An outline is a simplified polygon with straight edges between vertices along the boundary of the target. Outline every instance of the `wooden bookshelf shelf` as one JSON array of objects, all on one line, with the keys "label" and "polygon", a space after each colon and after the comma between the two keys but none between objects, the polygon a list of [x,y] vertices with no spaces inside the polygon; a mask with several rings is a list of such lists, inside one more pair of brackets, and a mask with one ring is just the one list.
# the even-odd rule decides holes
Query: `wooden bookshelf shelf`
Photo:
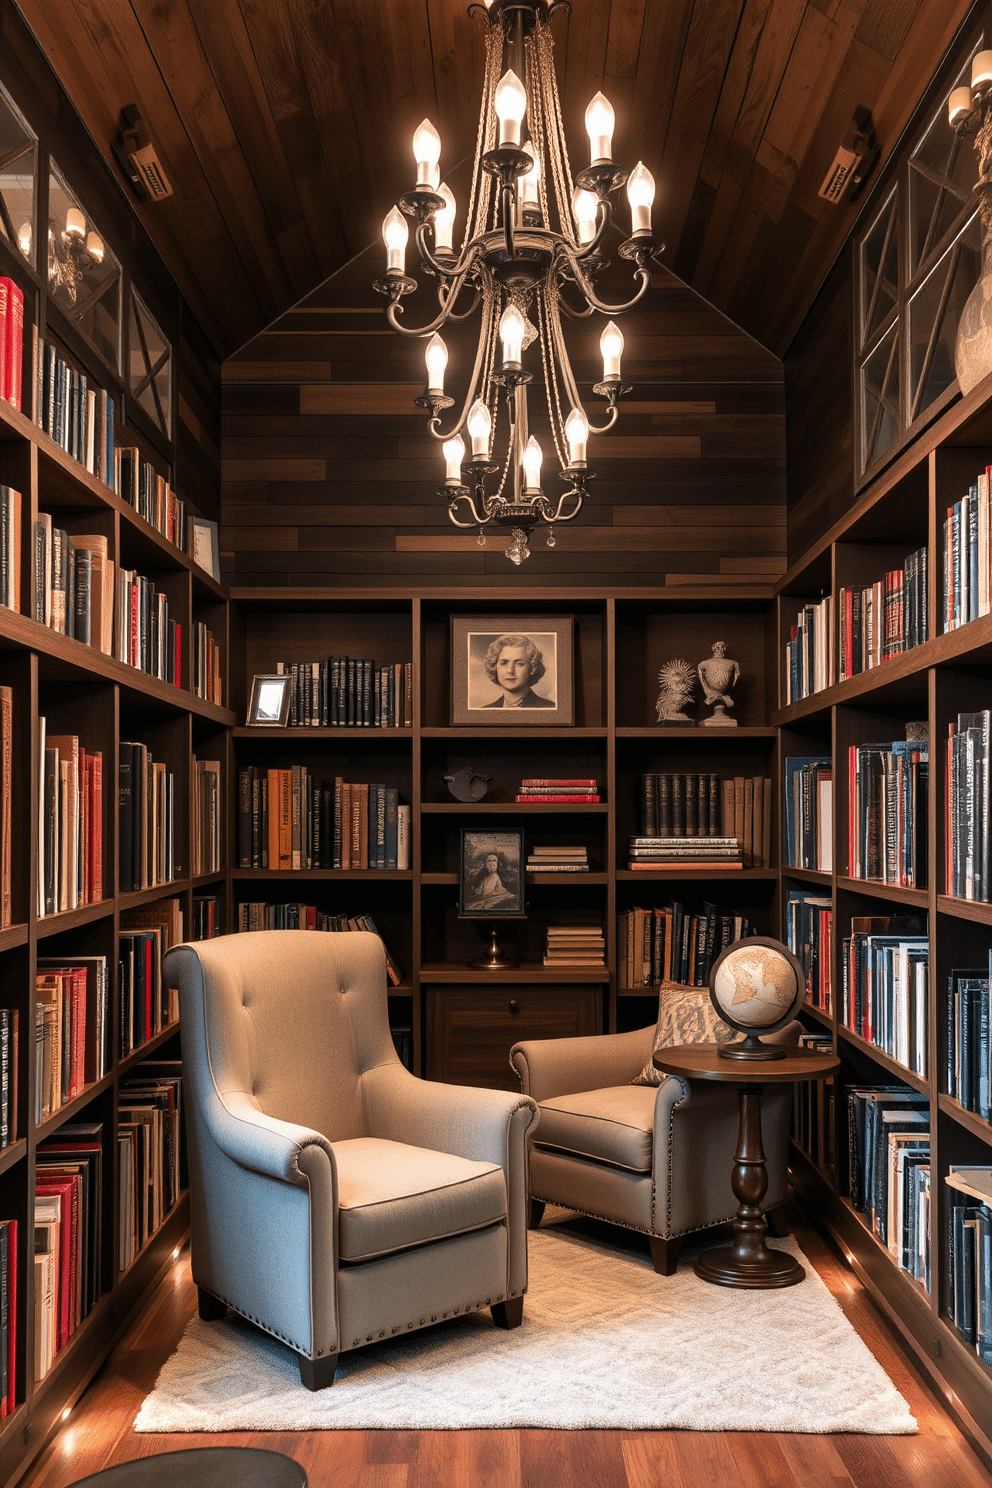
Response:
[{"label": "wooden bookshelf shelf", "polygon": [[837,1031],[838,1038],[863,1052],[890,1074],[903,1083],[923,1093],[929,1093],[929,1085],[927,1079],[916,1074],[901,1064],[877,1046],[869,1042],[842,1024],[838,1024]]},{"label": "wooden bookshelf shelf", "polygon": [[478,814],[505,815],[510,814],[522,819],[534,816],[585,815],[608,814],[609,806],[604,802],[590,804],[574,803],[534,806],[524,803],[483,801],[476,803],[423,803],[420,808],[422,814],[473,815]]},{"label": "wooden bookshelf shelf", "polygon": [[938,1106],[940,1111],[951,1118],[964,1128],[987,1143],[992,1143],[992,1124],[976,1113],[965,1108],[953,1097],[941,1092],[938,1096]]},{"label": "wooden bookshelf shelf", "polygon": [[968,900],[954,896],[938,894],[936,898],[937,913],[973,923],[992,927],[992,904],[981,901]]},{"label": "wooden bookshelf shelf", "polygon": [[929,895],[926,889],[914,889],[872,880],[868,880],[845,877],[838,877],[836,881],[839,889],[856,894],[875,898],[926,910],[929,906]]},{"label": "wooden bookshelf shelf", "polygon": [[27,1141],[23,1138],[19,1138],[0,1151],[0,1173],[1,1175],[27,1156]]},{"label": "wooden bookshelf shelf", "polygon": [[420,980],[424,983],[451,984],[469,984],[495,986],[510,984],[556,984],[566,986],[580,981],[604,985],[610,981],[610,975],[606,967],[563,966],[559,969],[546,967],[539,963],[520,963],[514,967],[491,971],[477,969],[470,966],[445,963],[426,963],[420,967]]}]

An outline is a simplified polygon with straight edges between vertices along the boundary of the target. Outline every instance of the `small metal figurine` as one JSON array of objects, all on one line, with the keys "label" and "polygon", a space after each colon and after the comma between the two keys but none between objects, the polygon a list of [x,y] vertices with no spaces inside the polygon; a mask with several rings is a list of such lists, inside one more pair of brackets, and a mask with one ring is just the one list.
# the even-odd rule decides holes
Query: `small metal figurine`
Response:
[{"label": "small metal figurine", "polygon": [[683,660],[672,660],[661,666],[658,675],[659,691],[656,703],[657,723],[659,727],[677,727],[692,726],[694,722],[684,710],[692,702],[696,675],[690,663]]},{"label": "small metal figurine", "polygon": [[701,726],[737,727],[737,720],[729,717],[726,710],[734,706],[731,692],[740,677],[740,668],[737,662],[726,657],[726,642],[718,641],[711,646],[712,655],[700,663],[697,669],[698,676],[704,692],[704,702],[714,708],[713,715],[701,721]]},{"label": "small metal figurine", "polygon": [[467,766],[462,769],[443,777],[448,786],[450,794],[457,800],[464,802],[480,802],[486,794],[491,776],[479,773],[471,766]]}]

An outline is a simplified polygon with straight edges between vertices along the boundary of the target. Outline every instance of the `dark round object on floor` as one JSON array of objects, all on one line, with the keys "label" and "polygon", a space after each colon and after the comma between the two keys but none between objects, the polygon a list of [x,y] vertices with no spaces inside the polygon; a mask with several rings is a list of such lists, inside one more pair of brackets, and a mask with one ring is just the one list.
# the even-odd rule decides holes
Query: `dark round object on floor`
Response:
[{"label": "dark round object on floor", "polygon": [[143,1488],[300,1488],[307,1488],[307,1477],[303,1468],[291,1458],[269,1450],[238,1447],[219,1446],[172,1452],[143,1458],[111,1467],[78,1481],[72,1488]]}]

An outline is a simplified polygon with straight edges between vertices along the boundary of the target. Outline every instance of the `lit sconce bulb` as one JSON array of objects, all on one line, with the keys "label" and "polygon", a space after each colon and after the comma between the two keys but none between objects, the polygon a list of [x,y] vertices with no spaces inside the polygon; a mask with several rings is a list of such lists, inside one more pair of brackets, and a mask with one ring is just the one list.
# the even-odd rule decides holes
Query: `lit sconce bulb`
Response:
[{"label": "lit sconce bulb", "polygon": [[67,211],[66,220],[66,235],[83,239],[86,232],[85,215],[77,209],[71,208]]},{"label": "lit sconce bulb", "polygon": [[404,272],[405,252],[409,235],[406,219],[395,205],[383,220],[382,235],[387,251],[387,272],[395,270],[400,273]]},{"label": "lit sconce bulb", "polygon": [[513,70],[509,69],[500,80],[495,92],[495,109],[500,125],[499,146],[520,146],[521,138],[521,125],[526,109],[526,93],[522,82]]},{"label": "lit sconce bulb", "polygon": [[446,465],[446,484],[451,485],[461,485],[461,466],[465,451],[465,445],[461,435],[456,435],[443,443],[442,450]]},{"label": "lit sconce bulb", "polygon": [[632,232],[651,232],[651,209],[655,193],[655,183],[652,175],[640,160],[629,176],[627,184],[627,193],[632,215]]},{"label": "lit sconce bulb", "polygon": [[612,139],[615,123],[615,114],[612,106],[601,92],[597,92],[586,108],[584,119],[590,142],[590,157],[593,164],[612,159]]},{"label": "lit sconce bulb", "polygon": [[948,116],[950,125],[955,128],[971,113],[973,104],[971,88],[966,86],[954,89],[949,96],[948,105]]},{"label": "lit sconce bulb", "polygon": [[85,244],[87,252],[95,263],[102,263],[104,256],[104,245],[102,240],[97,233],[90,231],[87,235]]},{"label": "lit sconce bulb", "polygon": [[433,124],[425,118],[416,129],[413,138],[413,151],[417,166],[417,185],[433,186],[439,178],[434,174],[437,168],[440,156],[441,144],[439,133]]},{"label": "lit sconce bulb", "polygon": [[444,376],[448,358],[446,346],[439,334],[435,333],[428,342],[425,353],[425,358],[428,377],[428,391],[442,393],[444,385]]},{"label": "lit sconce bulb", "polygon": [[31,224],[26,221],[19,226],[17,237],[18,245],[21,252],[26,256],[31,252],[32,232]]},{"label": "lit sconce bulb", "polygon": [[451,252],[456,205],[454,196],[447,184],[443,183],[438,187],[438,195],[444,199],[445,206],[437,211],[433,217],[435,241],[435,252]]},{"label": "lit sconce bulb", "polygon": [[572,196],[572,209],[576,220],[579,243],[583,245],[590,242],[595,236],[597,225],[598,199],[595,193],[577,187]]},{"label": "lit sconce bulb", "polygon": [[986,50],[976,54],[972,62],[971,85],[973,90],[981,92],[987,91],[992,84],[992,51]]},{"label": "lit sconce bulb", "polygon": [[534,162],[532,167],[527,173],[520,177],[520,199],[522,207],[535,208],[539,207],[539,191],[541,179],[541,161],[532,144],[530,141],[524,143],[523,150]]},{"label": "lit sconce bulb", "polygon": [[500,318],[499,329],[503,353],[503,367],[519,366],[521,362],[525,324],[524,317],[517,306],[509,304]]},{"label": "lit sconce bulb", "polygon": [[467,427],[472,443],[472,458],[488,459],[492,424],[491,416],[487,406],[481,399],[477,399],[470,409],[467,420]]},{"label": "lit sconce bulb", "polygon": [[525,489],[529,492],[539,491],[541,487],[540,481],[543,456],[540,445],[533,435],[528,440],[523,452],[522,460],[525,480]]},{"label": "lit sconce bulb", "polygon": [[585,465],[586,461],[589,429],[588,421],[583,411],[578,408],[573,408],[565,422],[564,430],[569,449],[569,461],[571,466]]},{"label": "lit sconce bulb", "polygon": [[624,345],[624,337],[615,322],[610,321],[604,329],[600,338],[600,348],[603,358],[603,380],[620,378],[620,360]]}]

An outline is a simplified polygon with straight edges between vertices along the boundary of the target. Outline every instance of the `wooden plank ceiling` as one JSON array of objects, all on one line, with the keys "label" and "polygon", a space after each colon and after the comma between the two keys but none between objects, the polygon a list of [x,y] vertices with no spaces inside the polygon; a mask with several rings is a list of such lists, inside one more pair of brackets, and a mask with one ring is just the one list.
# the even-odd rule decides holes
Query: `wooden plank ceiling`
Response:
[{"label": "wooden plank ceiling", "polygon": [[[425,114],[439,125],[447,177],[474,145],[484,27],[467,16],[463,0],[21,0],[19,6],[97,143],[108,156],[123,105],[138,104],[176,194],[140,212],[149,232],[221,355],[232,353],[376,239],[385,210],[412,178],[411,131]],[[857,104],[870,107],[885,159],[969,7],[969,0],[573,0],[572,13],[555,21],[557,59],[573,158],[584,158],[584,104],[600,86],[617,108],[616,156],[631,165],[641,156],[657,178],[656,222],[668,241],[665,264],[780,357],[853,221],[855,207],[824,204],[816,194]]]}]

